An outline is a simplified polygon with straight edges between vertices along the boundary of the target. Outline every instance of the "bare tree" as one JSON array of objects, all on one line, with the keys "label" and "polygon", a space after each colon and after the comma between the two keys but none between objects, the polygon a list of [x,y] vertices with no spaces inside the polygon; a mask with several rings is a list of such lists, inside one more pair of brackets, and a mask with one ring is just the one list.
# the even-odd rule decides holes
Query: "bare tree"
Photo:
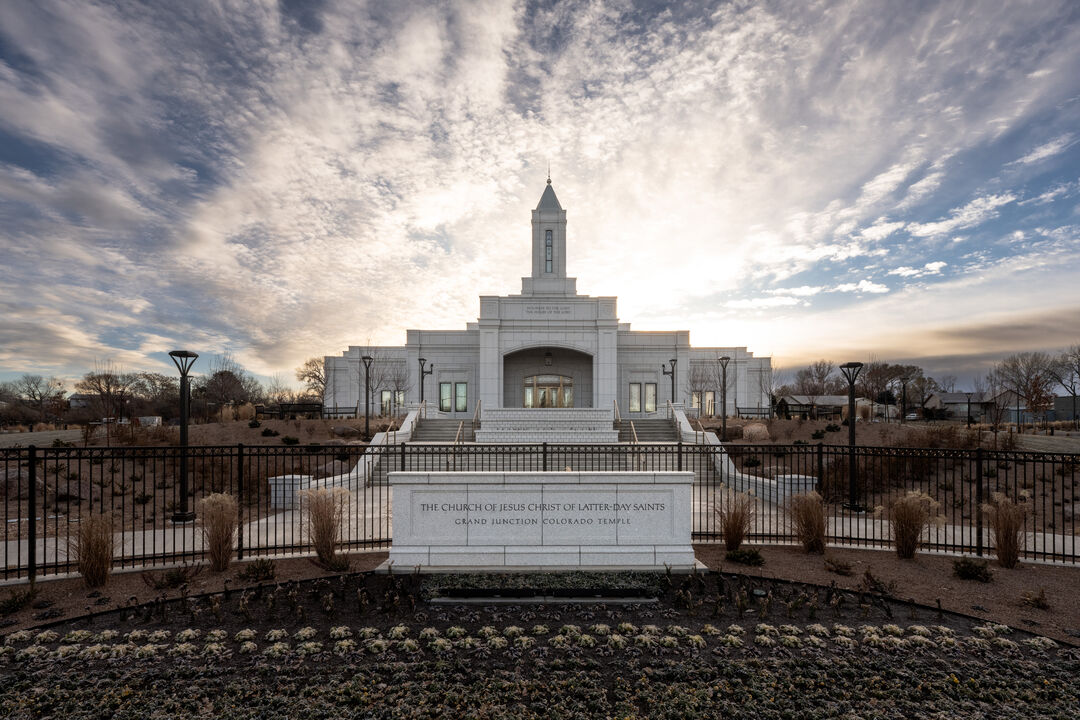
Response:
[{"label": "bare tree", "polygon": [[400,410],[400,405],[404,398],[412,387],[412,381],[406,362],[402,360],[390,360],[385,375],[387,389],[392,391],[391,413],[396,415]]},{"label": "bare tree", "polygon": [[320,398],[325,398],[327,382],[327,375],[324,358],[316,357],[311,357],[295,370],[295,376],[298,381],[303,383],[308,394],[316,395]]},{"label": "bare tree", "polygon": [[225,353],[219,357],[217,361],[211,365],[210,373],[197,380],[195,389],[210,403],[218,406],[233,405],[259,401],[265,393],[260,382],[233,359],[230,353]]},{"label": "bare tree", "polygon": [[377,346],[368,345],[359,349],[361,358],[358,364],[358,387],[359,391],[357,404],[358,412],[362,407],[364,402],[365,384],[365,367],[361,357],[368,356],[372,358],[370,369],[367,373],[367,380],[371,395],[370,400],[373,408],[380,408],[378,397],[381,390],[389,388],[389,379],[397,362],[389,357],[386,348]]},{"label": "bare tree", "polygon": [[75,386],[76,390],[87,395],[90,405],[97,410],[100,417],[124,418],[127,413],[128,404],[134,396],[139,379],[138,374],[124,371],[122,367],[114,365],[109,361],[95,363],[95,369],[85,374]]},{"label": "bare tree", "polygon": [[768,398],[769,406],[769,418],[772,418],[776,404],[780,396],[787,387],[788,374],[785,370],[778,368],[767,368],[761,367],[758,376],[758,389],[760,393]]},{"label": "bare tree", "polygon": [[795,389],[799,394],[806,395],[815,417],[817,416],[816,406],[818,398],[828,393],[830,379],[835,369],[834,363],[825,359],[821,359],[798,371],[795,377]]},{"label": "bare tree", "polygon": [[[699,402],[699,414],[703,416],[708,412],[705,402],[706,392],[720,389],[721,382],[718,376],[719,372],[718,363],[707,361],[703,362],[690,362],[688,371],[684,375],[684,386],[691,399],[696,392]],[[713,412],[715,413],[715,402],[719,402],[719,398],[714,398],[714,405]],[[729,385],[732,378],[729,377]]]},{"label": "bare tree", "polygon": [[1080,428],[1080,417],[1077,413],[1077,399],[1080,392],[1080,343],[1067,348],[1055,358],[1050,369],[1051,374],[1054,379],[1072,398],[1072,418],[1076,427]]},{"label": "bare tree", "polygon": [[955,391],[956,382],[957,380],[955,375],[945,375],[940,378],[937,383],[941,392],[951,393]]},{"label": "bare tree", "polygon": [[[995,369],[998,376],[1005,386],[1025,402],[1026,408],[1034,420],[1037,415],[1045,416],[1053,402],[1052,388],[1055,381],[1051,371],[1053,360],[1044,352],[1026,352],[1009,356],[1000,362]],[[1018,428],[1022,425],[1017,417]]]},{"label": "bare tree", "polygon": [[[285,385],[283,378],[278,373],[272,376],[270,381],[266,388],[267,399],[276,404],[291,402],[295,395],[290,388]],[[300,371],[297,371],[298,376]]]},{"label": "bare tree", "polygon": [[46,378],[40,375],[24,374],[14,382],[12,387],[15,397],[25,406],[37,411],[39,420],[44,421],[47,415],[47,408],[63,397],[64,391],[64,385],[62,381],[54,377]]},{"label": "bare tree", "polygon": [[1001,378],[996,370],[991,370],[987,375],[984,381],[976,381],[975,392],[982,392],[982,406],[986,421],[990,426],[994,436],[994,449],[998,447],[998,434],[1005,422],[1009,409],[1009,403],[1008,394]]}]

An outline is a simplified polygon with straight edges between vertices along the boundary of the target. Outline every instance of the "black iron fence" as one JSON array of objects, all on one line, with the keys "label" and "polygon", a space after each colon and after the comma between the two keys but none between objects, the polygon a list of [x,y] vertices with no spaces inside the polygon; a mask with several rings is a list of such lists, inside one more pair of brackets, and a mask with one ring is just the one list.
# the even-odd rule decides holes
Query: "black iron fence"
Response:
[{"label": "black iron fence", "polygon": [[[238,499],[240,516],[236,544],[237,557],[309,552],[303,497],[297,487],[341,486],[351,493],[343,518],[342,543],[346,550],[389,546],[392,535],[388,473],[397,470],[430,471],[693,471],[693,536],[700,541],[721,539],[720,515],[744,492],[755,510],[750,542],[790,543],[796,539],[786,506],[791,495],[815,489],[824,497],[829,521],[829,544],[882,547],[892,546],[887,509],[894,500],[909,492],[923,492],[939,505],[940,519],[925,532],[924,547],[947,552],[993,555],[995,538],[982,508],[1001,495],[1019,503],[1025,511],[1023,558],[1076,563],[1080,504],[1080,455],[974,450],[858,447],[853,458],[847,445],[729,445],[724,453],[715,446],[665,442],[661,444],[564,445],[542,444],[502,445],[402,444],[370,448],[350,445],[242,446],[188,447],[189,505],[197,511],[199,500],[214,492],[229,493]],[[78,530],[82,519],[92,513],[108,513],[114,524],[115,565],[122,568],[204,560],[200,524],[171,521],[180,504],[179,447],[39,448],[0,448],[0,488],[4,501],[4,580],[75,571]]]}]

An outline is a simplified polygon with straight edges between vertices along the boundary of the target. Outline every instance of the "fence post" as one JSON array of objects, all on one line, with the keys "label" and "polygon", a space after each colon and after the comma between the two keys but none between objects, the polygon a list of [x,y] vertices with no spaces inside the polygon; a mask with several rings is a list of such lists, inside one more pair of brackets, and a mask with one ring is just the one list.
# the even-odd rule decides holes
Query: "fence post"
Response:
[{"label": "fence post", "polygon": [[238,560],[243,560],[244,544],[244,526],[243,517],[244,495],[244,447],[242,443],[238,443],[237,448],[237,464],[236,468],[237,476],[237,489],[238,517],[237,536]]},{"label": "fence post", "polygon": [[975,487],[976,506],[974,515],[976,519],[976,548],[977,556],[982,556],[984,549],[983,524],[983,512],[982,508],[983,502],[983,449],[980,447],[976,449]]},{"label": "fence post", "polygon": [[683,468],[683,444],[680,439],[677,444],[677,470],[682,472]]},{"label": "fence post", "polygon": [[817,483],[819,490],[823,496],[825,495],[824,472],[823,443],[819,441],[816,447],[816,463],[818,483]]},{"label": "fence post", "polygon": [[406,444],[404,441],[400,443],[400,471],[405,473],[406,469]]},{"label": "fence post", "polygon": [[37,511],[37,490],[36,486],[37,470],[37,449],[35,445],[30,445],[28,449],[29,465],[29,496],[28,500],[29,522],[28,532],[29,538],[27,562],[28,562],[28,575],[31,585],[35,581],[37,566],[36,539],[37,531],[36,515]]},{"label": "fence post", "polygon": [[546,441],[542,443],[542,470],[546,472],[548,469],[548,444]]}]

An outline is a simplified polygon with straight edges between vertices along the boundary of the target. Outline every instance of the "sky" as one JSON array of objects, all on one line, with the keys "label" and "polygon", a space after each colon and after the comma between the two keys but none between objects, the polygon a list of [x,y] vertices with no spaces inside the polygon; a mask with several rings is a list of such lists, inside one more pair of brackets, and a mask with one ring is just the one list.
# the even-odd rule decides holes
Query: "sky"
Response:
[{"label": "sky", "polygon": [[583,294],[619,296],[619,318],[639,330],[689,329],[694,346],[744,346],[788,369],[817,358],[919,362],[934,373],[969,378],[1010,352],[1057,349],[1080,342],[1080,7],[1076,2],[561,2],[115,2],[13,0],[0,3],[0,381],[26,372],[75,378],[99,363],[174,373],[166,352],[185,347],[207,358],[226,353],[260,376],[287,377],[308,357],[339,354],[350,345],[403,345],[406,328],[461,329],[479,313],[478,294],[515,294],[530,269],[531,218],[548,174],[568,217],[568,271]]}]

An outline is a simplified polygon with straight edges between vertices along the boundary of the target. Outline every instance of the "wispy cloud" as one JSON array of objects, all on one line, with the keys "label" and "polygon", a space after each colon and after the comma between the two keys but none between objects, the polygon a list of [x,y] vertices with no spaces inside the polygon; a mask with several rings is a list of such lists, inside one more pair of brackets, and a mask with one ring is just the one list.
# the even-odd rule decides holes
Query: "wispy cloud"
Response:
[{"label": "wispy cloud", "polygon": [[[476,315],[478,293],[513,293],[528,270],[529,214],[543,187],[547,161],[570,220],[569,269],[585,293],[618,295],[620,317],[646,330],[692,325],[695,344],[750,343],[762,352],[791,350],[770,328],[780,315],[859,307],[904,293],[909,282],[928,298],[971,266],[941,240],[962,231],[990,268],[1012,251],[997,241],[1013,232],[1066,227],[1073,220],[1076,175],[1043,177],[1038,158],[1074,158],[1078,145],[1060,129],[1079,125],[1080,10],[1068,1],[988,8],[836,2],[825,13],[797,2],[740,6],[695,2],[668,8],[587,2],[519,4],[491,0],[363,5],[332,0],[298,9],[292,4],[41,2],[0,4],[0,240],[6,274],[0,325],[0,374],[39,369],[77,374],[94,357],[114,356],[133,366],[161,366],[161,352],[182,345],[212,354],[229,346],[240,360],[261,373],[287,372],[308,356],[339,352],[351,343],[401,344],[407,327],[461,328]],[[1014,137],[1034,138],[1018,162]],[[760,323],[738,324],[748,309]]]}]

